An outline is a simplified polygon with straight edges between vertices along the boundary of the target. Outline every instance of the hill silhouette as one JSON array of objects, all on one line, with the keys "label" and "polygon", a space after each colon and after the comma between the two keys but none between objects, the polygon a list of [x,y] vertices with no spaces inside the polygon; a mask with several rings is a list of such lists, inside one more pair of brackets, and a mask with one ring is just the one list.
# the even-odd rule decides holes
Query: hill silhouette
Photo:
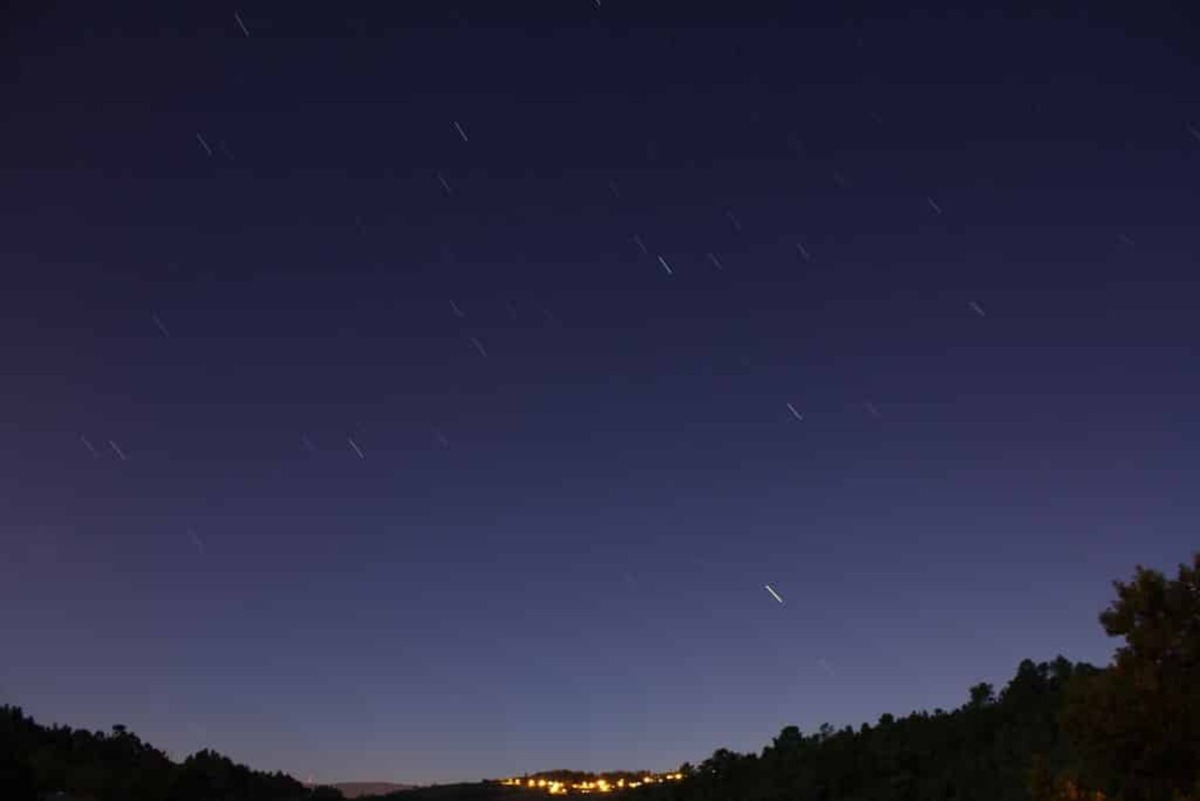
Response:
[{"label": "hill silhouette", "polygon": [[1200,553],[1195,554],[1191,565],[1180,564],[1176,578],[1138,566],[1131,582],[1114,581],[1117,598],[1099,617],[1107,635],[1124,639],[1111,666],[1101,669],[1059,658],[1049,663],[1021,662],[1014,677],[998,695],[984,682],[971,688],[967,702],[955,711],[916,712],[899,719],[885,713],[874,726],[836,730],[826,725],[808,736],[787,726],[758,754],[739,754],[721,748],[696,767],[682,765],[685,781],[634,789],[637,801],[786,801],[928,801],[938,799],[1061,801],[1197,801],[1200,797]]},{"label": "hill silhouette", "polygon": [[213,801],[337,801],[344,796],[333,787],[308,787],[286,774],[255,771],[210,750],[202,750],[177,763],[118,724],[109,733],[59,726],[45,727],[24,714],[19,707],[5,706],[0,707],[0,797],[8,801],[28,801],[55,797],[99,801]]},{"label": "hill silhouette", "polygon": [[408,785],[389,782],[337,782],[329,785],[338,790],[347,800],[366,796],[378,796],[405,790],[415,789],[415,785]]},{"label": "hill silhouette", "polygon": [[[1102,669],[1059,657],[1050,662],[1021,661],[1012,679],[998,693],[986,682],[971,687],[963,705],[954,710],[918,711],[896,719],[891,713],[858,728],[823,726],[810,735],[788,725],[758,753],[740,754],[721,748],[699,764],[679,767],[682,779],[607,792],[635,801],[974,801],[1200,801],[1200,555],[1171,578],[1139,566],[1131,582],[1114,581],[1117,597],[1099,618],[1108,635],[1125,639],[1112,664]],[[15,706],[0,707],[0,796],[7,801],[28,801],[56,797],[105,801],[330,801],[344,797],[335,787],[308,788],[288,775],[255,771],[207,749],[176,763],[119,724],[108,733],[38,724]],[[367,797],[395,801],[509,801],[546,792],[489,781],[416,788]],[[569,778],[583,773],[551,771],[532,775]]]},{"label": "hill silhouette", "polygon": [[383,798],[392,801],[518,801],[523,798],[533,801],[537,801],[537,797],[545,794],[503,785],[497,781],[482,781],[480,782],[458,783],[426,786],[370,797],[368,801],[378,801]]}]

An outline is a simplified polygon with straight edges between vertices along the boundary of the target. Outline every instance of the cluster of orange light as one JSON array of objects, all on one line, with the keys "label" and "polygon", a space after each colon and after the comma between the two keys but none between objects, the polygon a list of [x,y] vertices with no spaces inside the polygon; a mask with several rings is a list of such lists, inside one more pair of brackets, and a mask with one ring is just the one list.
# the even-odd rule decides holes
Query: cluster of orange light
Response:
[{"label": "cluster of orange light", "polygon": [[643,785],[669,781],[677,781],[682,779],[682,773],[643,776],[640,781],[626,781],[623,777],[612,783],[604,779],[599,779],[569,784],[555,780],[510,778],[501,781],[505,785],[544,791],[552,795],[565,795],[571,793],[589,794],[594,792],[605,793],[639,787]]}]

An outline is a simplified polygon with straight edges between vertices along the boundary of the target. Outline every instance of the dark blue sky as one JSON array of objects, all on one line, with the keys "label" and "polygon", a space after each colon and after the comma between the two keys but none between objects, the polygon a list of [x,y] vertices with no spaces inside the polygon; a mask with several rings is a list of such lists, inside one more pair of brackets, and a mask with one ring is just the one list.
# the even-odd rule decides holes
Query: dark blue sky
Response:
[{"label": "dark blue sky", "polygon": [[900,13],[861,3],[830,9],[622,2],[365,4],[352,18],[341,6],[248,1],[242,5],[61,3],[6,18],[0,233],[0,631],[0,698],[44,720],[103,729],[120,722],[179,757],[208,745],[256,767],[325,780],[448,781],[560,767],[669,769],[723,747],[756,751],[786,723],[808,730],[963,702],[975,681],[1004,682],[1023,657],[1106,661],[1111,650],[1095,618],[1134,563],[1171,568],[1196,545],[1200,333],[1196,186],[1200,173],[1200,78],[1183,17],[1121,17],[1075,5],[1062,13]]}]

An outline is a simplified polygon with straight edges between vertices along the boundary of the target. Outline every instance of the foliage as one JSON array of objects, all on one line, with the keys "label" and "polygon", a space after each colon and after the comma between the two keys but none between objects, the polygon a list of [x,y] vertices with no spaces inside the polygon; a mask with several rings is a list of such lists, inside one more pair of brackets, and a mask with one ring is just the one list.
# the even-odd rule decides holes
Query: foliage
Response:
[{"label": "foliage", "polygon": [[1099,617],[1107,635],[1125,638],[1110,667],[1078,685],[1063,715],[1063,725],[1079,745],[1088,784],[1128,801],[1172,801],[1177,798],[1198,797],[1200,786],[1200,553],[1195,554],[1192,565],[1180,565],[1176,579],[1168,579],[1163,573],[1138,566],[1131,582],[1114,581],[1117,598]]},{"label": "foliage", "polygon": [[900,719],[885,713],[875,726],[836,730],[826,724],[807,737],[794,726],[785,727],[759,755],[718,750],[681,782],[636,789],[637,801],[919,801],[965,799],[975,801],[1200,801],[1200,556],[1195,555],[1192,566],[1181,565],[1176,579],[1139,567],[1132,582],[1114,582],[1118,598],[1099,617],[1107,634],[1126,639],[1110,667],[1101,669],[1060,658],[1051,663],[1022,662],[1013,678],[998,696],[989,684],[970,687],[968,702],[954,712],[917,712]]},{"label": "foliage", "polygon": [[865,724],[858,730],[823,725],[815,734],[805,735],[796,726],[786,726],[760,754],[738,754],[720,748],[684,781],[634,790],[637,801],[927,801],[931,799],[971,799],[981,801],[1005,801],[1028,796],[1029,774],[1036,760],[1050,772],[1065,770],[1073,756],[1055,721],[1069,683],[1095,669],[1074,664],[1060,657],[1052,663],[1021,662],[1016,674],[998,697],[986,683],[971,688],[969,701],[952,712],[916,712],[900,719],[884,714],[875,726]]},{"label": "foliage", "polygon": [[120,724],[108,734],[60,726],[46,727],[38,724],[18,707],[1,706],[0,717],[0,795],[7,801],[28,801],[61,793],[97,801],[312,801],[341,798],[341,794],[330,788],[310,789],[283,773],[269,774],[252,770],[210,750],[199,751],[177,765],[162,752],[143,742]]},{"label": "foliage", "polygon": [[[954,711],[915,712],[901,718],[884,713],[875,725],[837,729],[825,723],[812,735],[788,725],[760,753],[739,754],[722,747],[698,765],[681,765],[682,780],[649,785],[620,793],[626,801],[1075,801],[1200,801],[1200,552],[1172,578],[1138,566],[1132,582],[1114,582],[1117,598],[1099,617],[1107,634],[1125,639],[1110,667],[1099,669],[1060,657],[1049,663],[1024,660],[1000,693],[984,682],[970,688],[965,703]],[[96,801],[242,801],[323,801],[342,797],[332,788],[308,789],[287,775],[258,773],[205,749],[178,765],[119,725],[109,734],[38,725],[15,707],[0,707],[0,790],[5,801],[28,801],[61,790]],[[392,801],[507,801],[534,792],[491,782],[410,789],[386,796]],[[591,778],[590,773],[546,771],[533,777],[563,780]]]}]

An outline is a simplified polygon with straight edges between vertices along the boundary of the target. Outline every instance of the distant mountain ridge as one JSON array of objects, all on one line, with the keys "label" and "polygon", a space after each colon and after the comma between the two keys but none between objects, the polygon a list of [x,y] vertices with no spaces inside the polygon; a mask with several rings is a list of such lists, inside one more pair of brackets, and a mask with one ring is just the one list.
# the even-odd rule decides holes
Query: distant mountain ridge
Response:
[{"label": "distant mountain ridge", "polygon": [[339,790],[346,798],[356,798],[364,796],[384,795],[405,790],[415,789],[417,785],[393,783],[389,782],[342,782],[329,785]]}]

